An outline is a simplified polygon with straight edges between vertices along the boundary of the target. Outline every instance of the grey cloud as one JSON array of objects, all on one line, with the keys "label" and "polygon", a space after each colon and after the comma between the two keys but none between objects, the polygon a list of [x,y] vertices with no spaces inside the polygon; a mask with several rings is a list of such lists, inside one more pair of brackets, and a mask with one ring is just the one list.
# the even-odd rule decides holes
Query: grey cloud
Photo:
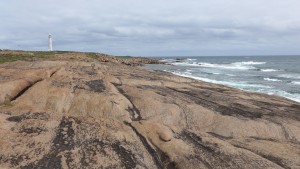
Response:
[{"label": "grey cloud", "polygon": [[71,50],[105,52],[120,55],[218,55],[269,54],[298,54],[300,50],[296,47],[300,42],[300,13],[298,9],[300,1],[294,0],[281,1],[277,0],[254,0],[250,1],[222,0],[207,1],[201,0],[166,0],[162,1],[158,0],[149,1],[143,0],[113,0],[109,1],[99,0],[66,0],[62,1],[54,0],[29,0],[24,1],[12,0],[0,3],[0,17],[2,24],[0,28],[0,48],[5,48],[31,50],[47,50],[46,42],[48,33],[53,34],[55,50]]}]

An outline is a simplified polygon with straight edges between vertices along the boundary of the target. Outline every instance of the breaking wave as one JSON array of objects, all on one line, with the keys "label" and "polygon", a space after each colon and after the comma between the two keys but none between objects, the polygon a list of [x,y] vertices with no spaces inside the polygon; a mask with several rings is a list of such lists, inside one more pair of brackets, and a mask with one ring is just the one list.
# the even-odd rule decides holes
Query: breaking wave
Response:
[{"label": "breaking wave", "polygon": [[294,81],[290,83],[297,85],[300,85],[300,82],[296,81]]},{"label": "breaking wave", "polygon": [[237,64],[252,65],[259,65],[266,64],[266,62],[257,62],[251,61],[247,61],[245,62],[234,62]]},{"label": "breaking wave", "polygon": [[211,79],[207,78],[206,78],[195,76],[192,75],[179,72],[170,72],[172,73],[181,76],[190,78],[207,82],[218,84],[225,85],[238,88],[247,90],[254,89],[268,88],[272,88],[273,87],[257,84],[249,84],[241,82],[237,82],[221,81]]},{"label": "breaking wave", "polygon": [[275,72],[280,70],[270,69],[260,69],[260,71],[265,72]]},{"label": "breaking wave", "polygon": [[[251,65],[257,65],[266,64],[266,62],[256,62],[252,61],[242,62],[237,62],[226,64],[216,64],[204,62],[187,62],[183,60],[182,61],[178,61],[171,63],[171,64],[179,66],[189,66],[198,67],[213,68],[228,69],[232,69],[245,70],[258,69],[255,67]],[[186,59],[189,61],[194,61],[197,59]]]},{"label": "breaking wave", "polygon": [[264,80],[269,81],[278,82],[282,81],[282,80],[271,78],[264,78]]},{"label": "breaking wave", "polygon": [[249,70],[252,69],[256,69],[255,67],[247,65],[248,64],[244,64],[241,62],[235,62],[237,63],[225,64],[220,64],[204,63],[198,63],[198,65],[202,67],[213,68],[229,69]]},{"label": "breaking wave", "polygon": [[296,93],[289,93],[285,91],[273,88],[274,87],[264,85],[256,84],[249,84],[241,82],[236,82],[222,81],[214,80],[206,78],[194,76],[187,74],[186,74],[179,72],[170,72],[172,73],[181,76],[195,79],[211,83],[219,84],[223,85],[237,88],[248,91],[252,91],[269,94],[270,95],[276,95],[280,96],[293,100],[297,102],[300,102],[300,94]]},{"label": "breaking wave", "polygon": [[300,74],[282,74],[277,76],[280,77],[290,79],[300,79]]}]

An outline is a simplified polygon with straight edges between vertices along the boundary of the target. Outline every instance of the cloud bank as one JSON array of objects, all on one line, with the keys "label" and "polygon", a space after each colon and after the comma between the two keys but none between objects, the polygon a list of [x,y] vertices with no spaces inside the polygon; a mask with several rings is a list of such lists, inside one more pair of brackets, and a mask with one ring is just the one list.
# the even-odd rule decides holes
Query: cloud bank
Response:
[{"label": "cloud bank", "polygon": [[251,0],[239,0],[216,0],[212,1],[196,0],[154,0],[150,1],[144,0],[112,0],[108,1],[100,0],[66,0],[62,1],[56,0],[26,0],[22,1],[16,0],[0,1],[0,17],[1,21],[0,32],[0,48],[31,50],[47,50],[47,37],[50,32],[53,36],[55,50],[93,51],[121,55],[166,56],[234,55],[300,54],[300,14],[299,10],[300,0]]}]

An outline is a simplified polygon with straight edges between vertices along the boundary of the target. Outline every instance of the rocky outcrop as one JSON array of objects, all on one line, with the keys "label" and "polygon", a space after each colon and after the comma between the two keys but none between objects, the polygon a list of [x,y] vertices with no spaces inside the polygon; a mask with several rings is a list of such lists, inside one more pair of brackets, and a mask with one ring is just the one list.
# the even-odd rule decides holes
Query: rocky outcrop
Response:
[{"label": "rocky outcrop", "polygon": [[138,67],[130,67],[118,62],[98,60],[93,62],[82,60],[61,60],[41,60],[29,62],[22,61],[0,64],[0,168],[22,168],[26,169],[45,168],[174,168],[300,168],[300,104],[280,97],[242,91],[228,87],[197,81],[163,72],[151,71]]}]

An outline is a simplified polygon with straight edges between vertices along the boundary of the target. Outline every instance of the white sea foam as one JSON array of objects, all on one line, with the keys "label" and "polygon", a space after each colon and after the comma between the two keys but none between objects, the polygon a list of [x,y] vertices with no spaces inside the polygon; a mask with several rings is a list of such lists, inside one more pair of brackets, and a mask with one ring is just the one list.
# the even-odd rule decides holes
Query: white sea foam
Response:
[{"label": "white sea foam", "polygon": [[174,62],[176,63],[172,63],[172,65],[181,66],[188,66],[199,67],[199,66],[195,61],[195,63],[181,62]]},{"label": "white sea foam", "polygon": [[261,69],[262,72],[275,72],[280,70],[270,69]]},{"label": "white sea foam", "polygon": [[203,67],[212,68],[230,69],[246,70],[255,69],[256,69],[255,67],[247,65],[241,64],[240,63],[242,62],[238,62],[229,64],[216,64],[201,62],[203,63],[199,63],[198,62],[199,66]]},{"label": "white sea foam", "polygon": [[296,81],[294,81],[290,83],[297,85],[300,85],[300,82]]},{"label": "white sea foam", "polygon": [[227,76],[231,76],[232,77],[237,76],[233,74],[224,74]]},{"label": "white sea foam", "polygon": [[192,75],[192,73],[188,71],[184,72],[185,74]]},{"label": "white sea foam", "polygon": [[300,94],[295,93],[291,94],[293,93],[289,93],[285,91],[280,90],[276,90],[264,91],[262,89],[262,93],[266,93],[270,95],[276,95],[280,96],[293,100],[297,102],[300,102]]},{"label": "white sea foam", "polygon": [[215,80],[207,78],[201,77],[199,77],[183,73],[179,72],[170,72],[172,73],[180,76],[192,78],[194,79],[203,81],[213,83],[225,85],[242,89],[252,89],[271,88],[273,87],[257,84],[249,84],[241,82],[237,82],[221,81]]},{"label": "white sea foam", "polygon": [[[267,62],[256,62],[252,61],[242,62],[236,62],[228,64],[216,64],[204,62],[198,62],[200,63],[195,62],[191,63],[190,62],[186,62],[182,61],[184,62],[176,62],[172,63],[173,65],[182,66],[186,66],[201,67],[212,68],[229,69],[245,70],[256,69],[253,65],[257,65],[264,64]],[[188,59],[188,61],[193,61],[196,59]]]},{"label": "white sea foam", "polygon": [[278,82],[282,81],[282,80],[271,78],[264,78],[264,80],[269,81]]},{"label": "white sea foam", "polygon": [[294,93],[294,94],[286,92],[286,91],[279,90],[272,87],[258,84],[248,84],[240,82],[238,83],[236,82],[220,81],[215,80],[201,77],[198,77],[182,73],[178,72],[171,72],[174,74],[181,76],[203,81],[212,83],[224,85],[241,89],[249,91],[253,91],[257,92],[264,93],[271,95],[276,95],[280,96],[293,100],[297,102],[300,102],[300,94]]},{"label": "white sea foam", "polygon": [[300,79],[300,74],[280,74],[282,75],[278,75],[278,77],[286,78],[291,79]]},{"label": "white sea foam", "polygon": [[237,64],[250,65],[257,65],[266,64],[266,62],[257,62],[251,61],[248,61],[244,62],[236,62],[233,64]]},{"label": "white sea foam", "polygon": [[196,61],[198,59],[195,59],[187,58],[188,61]]},{"label": "white sea foam", "polygon": [[170,63],[177,61],[174,59],[163,59],[160,61]]}]

